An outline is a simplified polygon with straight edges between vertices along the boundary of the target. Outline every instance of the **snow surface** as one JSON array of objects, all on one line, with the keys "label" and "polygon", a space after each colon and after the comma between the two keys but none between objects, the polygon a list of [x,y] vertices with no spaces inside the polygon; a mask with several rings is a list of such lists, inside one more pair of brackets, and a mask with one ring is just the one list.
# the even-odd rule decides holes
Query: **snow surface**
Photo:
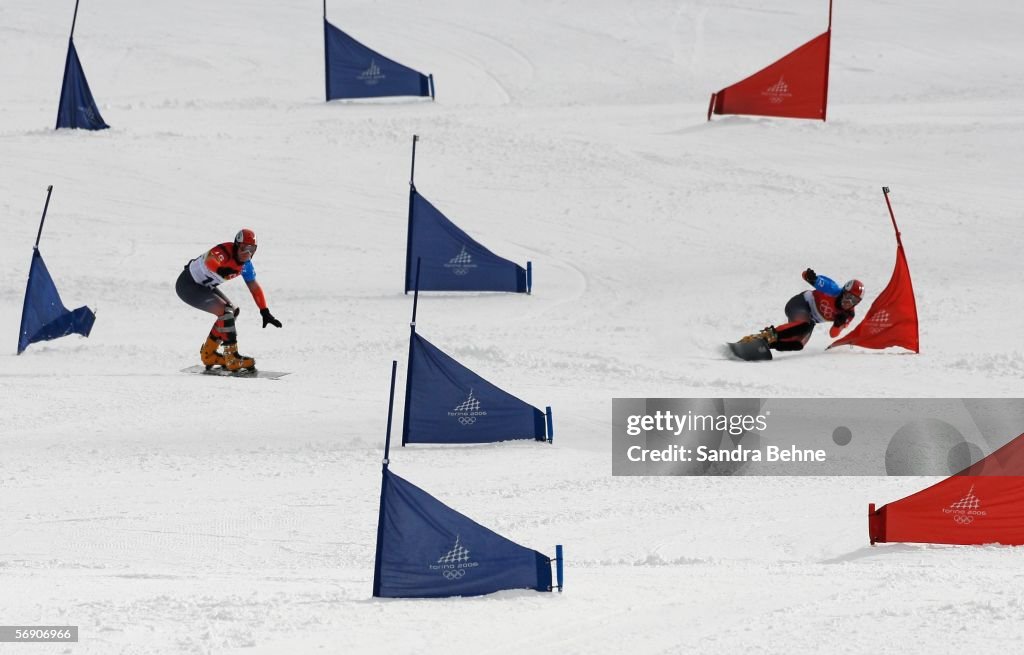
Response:
[{"label": "snow surface", "polygon": [[[0,645],[2,653],[619,652],[1005,652],[1024,637],[1024,576],[1019,548],[867,545],[866,504],[894,500],[933,481],[919,478],[613,478],[610,474],[610,398],[618,396],[1018,397],[1024,368],[1019,302],[1024,156],[1024,5],[1008,1],[837,2],[827,123],[733,117],[704,122],[709,94],[750,74],[826,29],[825,1],[512,0],[485,4],[460,0],[329,3],[331,22],[398,61],[436,75],[438,101],[324,103],[320,3],[86,0],[77,19],[76,45],[103,115],[113,130],[53,132],[73,1],[3,0],[0,8],[0,333],[9,339],[0,372],[0,624],[79,624],[78,645]],[[392,469],[497,532],[545,553],[566,544],[566,593],[505,592],[472,600],[388,601],[371,599],[372,564],[390,361],[405,361],[411,298],[402,294],[410,144],[420,133],[416,184],[423,194],[496,253],[536,266],[533,296],[432,294],[420,300],[419,332],[470,367],[533,404],[554,406],[556,443],[396,449]],[[912,271],[920,313],[922,354],[825,349],[820,329],[805,353],[754,366],[725,359],[720,344],[778,320],[805,267],[866,282],[869,302],[888,281],[896,250],[880,186],[889,184]],[[241,305],[240,344],[267,369],[294,371],[279,382],[186,376],[211,321],[177,300],[172,285],[184,262],[245,226],[257,230],[262,245],[254,263],[283,330],[263,329],[240,281],[224,287]],[[55,186],[41,249],[67,305],[99,308],[93,336],[39,344],[14,357],[25,278],[47,183]]]}]

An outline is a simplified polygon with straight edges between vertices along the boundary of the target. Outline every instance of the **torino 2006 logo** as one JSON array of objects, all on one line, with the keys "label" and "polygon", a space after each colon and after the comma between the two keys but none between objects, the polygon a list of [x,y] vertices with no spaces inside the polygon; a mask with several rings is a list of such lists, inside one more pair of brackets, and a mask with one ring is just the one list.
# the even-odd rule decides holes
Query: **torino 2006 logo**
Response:
[{"label": "torino 2006 logo", "polygon": [[877,334],[892,327],[893,323],[890,315],[887,310],[882,310],[869,318],[867,325],[867,330],[869,335]]},{"label": "torino 2006 logo", "polygon": [[376,85],[381,80],[385,79],[386,75],[382,71],[372,58],[369,67],[358,75],[357,79],[364,82],[368,85]]},{"label": "torino 2006 logo", "polygon": [[980,509],[980,500],[977,496],[973,494],[973,484],[966,495],[958,501],[953,503],[947,508],[943,508],[943,513],[952,515],[953,520],[958,524],[963,525],[969,525],[977,518],[984,517],[988,513],[984,510]]},{"label": "torino 2006 logo", "polygon": [[789,86],[781,76],[778,82],[770,86],[762,92],[762,95],[767,96],[771,104],[779,104],[793,95],[790,93]]},{"label": "torino 2006 logo", "polygon": [[466,250],[465,245],[463,245],[460,252],[443,266],[449,269],[456,275],[463,276],[469,272],[469,270],[478,266],[472,262],[472,257]]},{"label": "torino 2006 logo", "polygon": [[460,543],[460,537],[457,535],[454,546],[444,555],[439,558],[436,564],[430,564],[429,567],[432,571],[437,571],[441,573],[446,580],[453,581],[463,578],[466,574],[467,570],[478,567],[479,563],[474,561],[470,561],[470,553],[468,549]]},{"label": "torino 2006 logo", "polygon": [[482,410],[479,400],[475,399],[471,388],[469,395],[465,401],[461,403],[452,410],[448,412],[448,416],[455,417],[463,426],[469,426],[476,422],[478,416],[486,416],[487,412]]}]

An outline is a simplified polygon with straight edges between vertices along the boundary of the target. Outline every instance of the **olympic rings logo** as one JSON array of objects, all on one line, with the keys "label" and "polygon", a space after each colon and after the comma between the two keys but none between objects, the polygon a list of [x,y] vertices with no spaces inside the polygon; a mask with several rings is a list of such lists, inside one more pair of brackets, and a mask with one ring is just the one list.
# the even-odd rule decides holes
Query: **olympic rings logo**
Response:
[{"label": "olympic rings logo", "polygon": [[461,416],[457,419],[462,425],[467,426],[472,424],[476,421],[476,417],[470,416]]},{"label": "olympic rings logo", "polygon": [[442,572],[445,578],[452,581],[462,578],[465,574],[465,570],[460,569],[456,570],[446,570]]},{"label": "olympic rings logo", "polygon": [[962,525],[968,525],[973,522],[974,518],[973,516],[958,515],[954,517],[954,521]]}]

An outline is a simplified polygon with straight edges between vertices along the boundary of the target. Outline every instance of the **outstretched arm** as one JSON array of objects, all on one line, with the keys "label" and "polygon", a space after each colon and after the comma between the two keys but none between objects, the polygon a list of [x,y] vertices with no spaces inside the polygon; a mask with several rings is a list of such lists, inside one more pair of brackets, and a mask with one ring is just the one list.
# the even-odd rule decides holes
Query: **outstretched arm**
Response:
[{"label": "outstretched arm", "polygon": [[271,314],[266,302],[264,294],[258,282],[254,280],[246,282],[255,302],[260,309],[260,313],[263,320],[263,329],[268,325],[273,325],[276,327],[281,328],[283,324]]},{"label": "outstretched arm", "polygon": [[266,302],[265,296],[261,287],[256,280],[255,271],[250,261],[243,266],[242,275],[251,294],[260,311],[261,316],[263,320],[263,328],[271,325],[280,328],[283,324],[271,314]]},{"label": "outstretched arm", "polygon": [[246,280],[246,284],[256,304],[261,311],[267,308],[264,292],[258,282],[254,279],[252,280]]}]

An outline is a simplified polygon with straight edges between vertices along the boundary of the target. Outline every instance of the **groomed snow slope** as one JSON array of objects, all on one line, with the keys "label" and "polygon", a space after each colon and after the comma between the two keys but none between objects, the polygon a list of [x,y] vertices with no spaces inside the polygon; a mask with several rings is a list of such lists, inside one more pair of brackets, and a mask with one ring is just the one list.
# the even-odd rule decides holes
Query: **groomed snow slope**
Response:
[{"label": "groomed snow slope", "polygon": [[[826,2],[569,1],[330,3],[330,21],[397,61],[436,75],[438,102],[324,103],[322,33],[319,3],[85,0],[78,16],[75,46],[110,131],[52,131],[73,3],[6,0],[0,7],[0,329],[9,347],[0,357],[0,624],[79,624],[77,646],[6,646],[35,653],[558,652],[918,652],[1004,650],[1024,637],[1020,549],[867,545],[866,503],[892,501],[931,482],[921,478],[613,478],[610,474],[610,398],[618,396],[1000,397],[1021,395],[1024,365],[1018,297],[1024,158],[1023,8],[1016,2],[839,2],[835,8],[828,123],[731,117],[704,122],[708,94],[751,73],[826,29]],[[494,252],[536,267],[533,296],[431,294],[420,299],[418,330],[461,362],[533,404],[554,406],[556,443],[397,449],[392,469],[495,531],[546,553],[566,544],[568,587],[561,596],[513,591],[475,599],[380,601],[369,597],[390,361],[405,361],[411,298],[402,294],[409,153],[413,133],[421,134],[416,183],[422,194]],[[727,360],[720,345],[779,319],[805,268],[866,282],[869,302],[888,281],[896,250],[880,186],[890,185],[917,293],[923,353],[830,351],[820,329],[806,352],[756,366]],[[172,286],[183,264],[244,226],[256,229],[261,245],[254,264],[283,330],[262,329],[242,283],[224,286],[240,305],[240,346],[268,369],[294,372],[279,382],[186,376],[211,321],[178,301]],[[93,336],[38,344],[14,357],[27,269],[47,183],[55,186],[41,248],[66,304],[99,308]]]}]

